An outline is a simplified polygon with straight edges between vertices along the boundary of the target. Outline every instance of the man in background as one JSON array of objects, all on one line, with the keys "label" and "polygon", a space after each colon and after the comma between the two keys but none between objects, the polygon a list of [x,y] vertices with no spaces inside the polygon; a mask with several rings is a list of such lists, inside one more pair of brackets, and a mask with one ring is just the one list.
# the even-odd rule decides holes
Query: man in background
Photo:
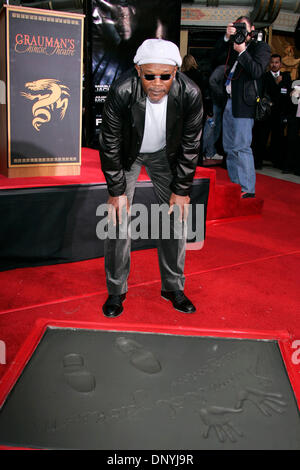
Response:
[{"label": "man in background", "polygon": [[280,168],[285,173],[290,171],[291,165],[288,158],[289,153],[286,148],[284,139],[285,129],[287,129],[287,147],[291,146],[288,129],[288,122],[292,112],[292,107],[290,95],[291,91],[292,83],[291,77],[289,72],[281,72],[281,56],[278,54],[272,54],[270,62],[270,70],[264,74],[263,78],[265,91],[269,96],[273,104],[270,118],[263,126],[264,130],[263,133],[265,140],[262,144],[262,149],[266,150],[267,140],[271,132],[269,158],[275,168]]}]

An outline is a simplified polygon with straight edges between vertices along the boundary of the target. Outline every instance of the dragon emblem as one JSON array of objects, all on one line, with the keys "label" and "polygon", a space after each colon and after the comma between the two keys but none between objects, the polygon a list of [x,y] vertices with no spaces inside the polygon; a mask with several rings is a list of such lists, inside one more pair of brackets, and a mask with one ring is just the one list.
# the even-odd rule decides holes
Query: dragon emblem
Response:
[{"label": "dragon emblem", "polygon": [[61,83],[59,80],[53,79],[42,79],[26,83],[25,88],[30,92],[21,92],[21,95],[28,99],[33,101],[36,100],[32,107],[32,112],[33,116],[32,125],[39,132],[42,124],[50,122],[51,118],[51,112],[55,109],[61,109],[60,114],[60,120],[64,118],[68,105],[70,95],[68,92],[69,88]]}]

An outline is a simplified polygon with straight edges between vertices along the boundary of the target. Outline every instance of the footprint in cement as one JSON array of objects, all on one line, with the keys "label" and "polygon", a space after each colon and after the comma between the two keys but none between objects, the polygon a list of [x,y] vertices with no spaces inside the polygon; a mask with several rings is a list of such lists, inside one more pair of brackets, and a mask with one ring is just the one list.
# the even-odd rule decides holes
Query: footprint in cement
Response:
[{"label": "footprint in cement", "polygon": [[95,377],[87,370],[84,365],[84,361],[83,357],[78,354],[72,353],[71,354],[65,355],[63,359],[64,375],[67,382],[70,387],[76,391],[83,393],[91,392],[95,389],[96,385]]},{"label": "footprint in cement", "polygon": [[153,374],[157,373],[161,371],[161,366],[159,362],[151,351],[145,349],[142,345],[135,341],[131,339],[122,336],[116,339],[116,344],[119,350],[123,353],[128,357],[130,362],[133,366],[139,370],[149,374]]}]

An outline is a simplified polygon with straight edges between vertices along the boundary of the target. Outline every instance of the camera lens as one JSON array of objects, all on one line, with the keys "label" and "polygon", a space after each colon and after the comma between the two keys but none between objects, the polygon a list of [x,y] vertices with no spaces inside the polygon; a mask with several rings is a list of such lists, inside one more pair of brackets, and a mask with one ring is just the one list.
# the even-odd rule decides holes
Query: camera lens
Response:
[{"label": "camera lens", "polygon": [[237,32],[234,36],[234,42],[239,45],[240,44],[242,44],[246,39],[246,35],[242,32]]}]

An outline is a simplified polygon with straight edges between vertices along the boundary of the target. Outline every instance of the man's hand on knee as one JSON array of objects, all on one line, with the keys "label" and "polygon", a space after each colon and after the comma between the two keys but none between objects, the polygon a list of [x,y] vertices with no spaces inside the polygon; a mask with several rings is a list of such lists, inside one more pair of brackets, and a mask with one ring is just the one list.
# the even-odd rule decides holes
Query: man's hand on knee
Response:
[{"label": "man's hand on knee", "polygon": [[190,196],[182,196],[172,193],[170,199],[169,204],[170,208],[168,212],[169,216],[174,210],[174,205],[178,205],[180,213],[179,214],[179,220],[182,221],[182,220],[186,221],[188,216],[188,212],[190,200]]},{"label": "man's hand on knee", "polygon": [[113,225],[116,225],[118,219],[119,224],[123,223],[122,222],[122,215],[125,208],[127,213],[129,213],[130,208],[129,203],[127,196],[124,194],[120,196],[110,196],[107,203],[109,205],[108,212],[108,221],[112,220],[113,221]]}]

